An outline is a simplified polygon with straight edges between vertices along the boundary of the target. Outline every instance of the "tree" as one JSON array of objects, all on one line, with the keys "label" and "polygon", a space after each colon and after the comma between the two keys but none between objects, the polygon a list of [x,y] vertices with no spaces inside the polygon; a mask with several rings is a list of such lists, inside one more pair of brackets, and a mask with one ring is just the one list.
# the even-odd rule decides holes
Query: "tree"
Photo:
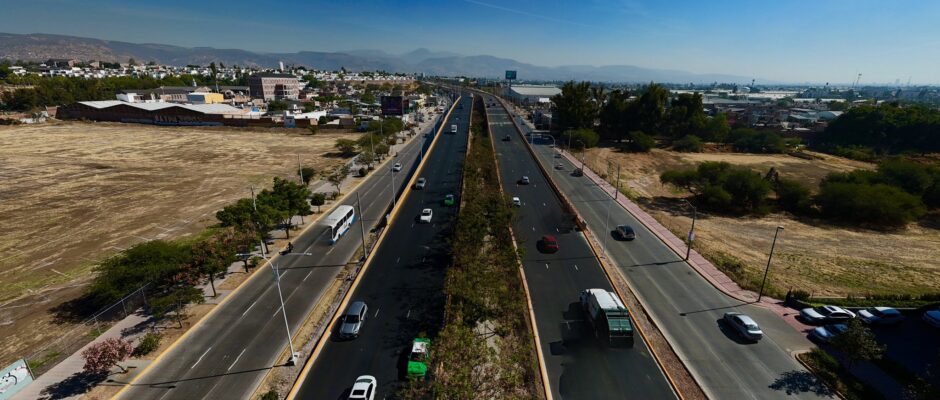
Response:
[{"label": "tree", "polygon": [[[731,136],[737,136],[733,144],[736,151],[755,153],[782,153],[786,151],[786,144],[782,137],[776,133],[768,131],[762,131],[756,132],[749,129],[741,129],[733,131]],[[737,131],[737,135],[733,132]]]},{"label": "tree", "polygon": [[775,191],[777,195],[777,200],[781,209],[794,213],[804,213],[809,211],[812,206],[812,200],[809,188],[797,181],[783,178],[778,178],[775,183]]},{"label": "tree", "polygon": [[846,362],[846,368],[850,370],[859,362],[876,360],[881,358],[887,348],[883,345],[879,344],[874,335],[860,320],[856,318],[848,321],[847,325],[848,329],[832,339],[832,346],[843,355]]},{"label": "tree", "polygon": [[308,131],[309,131],[311,136],[314,135],[316,135],[319,131],[320,127],[319,124],[312,124],[308,126]]},{"label": "tree", "polygon": [[348,164],[343,164],[336,169],[333,173],[328,176],[327,180],[336,188],[336,192],[339,194],[341,190],[341,184],[349,174],[350,168]]},{"label": "tree", "polygon": [[349,139],[338,139],[335,143],[335,148],[339,150],[344,157],[348,157],[353,155],[356,151],[357,147],[357,142],[353,140]]},{"label": "tree", "polygon": [[692,193],[695,201],[707,208],[720,211],[730,211],[739,213],[756,212],[763,212],[767,196],[771,190],[771,184],[759,174],[746,168],[737,167],[725,162],[702,162],[695,169],[669,170],[661,174],[660,181],[665,184],[670,184],[687,190]]},{"label": "tree", "polygon": [[587,82],[576,83],[570,80],[561,87],[562,92],[552,97],[553,109],[561,129],[571,129],[592,128],[597,114],[597,106],[592,100],[591,85]]},{"label": "tree", "polygon": [[702,140],[698,136],[692,135],[687,135],[673,143],[674,150],[681,152],[701,152],[703,145]]},{"label": "tree", "polygon": [[234,246],[235,232],[233,228],[228,228],[208,238],[195,243],[192,248],[192,261],[195,267],[207,277],[213,292],[213,297],[217,297],[217,293],[214,285],[214,279],[221,274],[225,273],[230,265],[236,261]]},{"label": "tree", "polygon": [[561,138],[562,142],[569,143],[572,148],[576,149],[591,148],[596,146],[599,141],[599,135],[592,130],[588,129],[578,129],[574,130],[569,130],[564,132]]},{"label": "tree", "polygon": [[898,228],[923,216],[926,211],[921,199],[898,188],[884,184],[871,184],[824,181],[820,188],[820,192],[815,199],[823,216],[839,221],[878,228]]},{"label": "tree", "polygon": [[707,121],[703,108],[702,97],[699,93],[692,94],[684,93],[672,101],[666,115],[667,134],[673,138],[680,137],[687,135],[701,135],[705,129]]},{"label": "tree", "polygon": [[128,59],[128,63],[130,66],[134,66],[137,65],[137,61],[135,60],[136,59],[132,57]]},{"label": "tree", "polygon": [[360,153],[358,159],[358,163],[367,165],[370,170],[376,159],[376,155],[370,151],[365,151]]},{"label": "tree", "polygon": [[134,349],[132,344],[128,341],[120,338],[109,338],[93,344],[84,350],[81,354],[85,362],[83,367],[83,371],[90,374],[107,374],[113,366],[118,366],[124,373],[128,370],[118,364],[126,360],[132,354]]},{"label": "tree", "polygon": [[298,176],[302,177],[305,186],[309,185],[316,173],[316,170],[312,167],[307,166],[299,169],[297,171]]},{"label": "tree", "polygon": [[284,111],[288,109],[288,102],[281,100],[273,100],[267,103],[267,108],[268,112],[274,113],[275,112]]},{"label": "tree", "polygon": [[607,95],[607,102],[603,104],[599,112],[600,128],[600,132],[605,140],[622,140],[629,130],[635,127],[630,114],[632,110],[628,92],[620,90],[615,90]]},{"label": "tree", "polygon": [[311,206],[312,205],[317,207],[317,213],[321,212],[320,211],[320,207],[325,204],[326,198],[325,194],[323,193],[313,193],[310,199]]},{"label": "tree", "polygon": [[731,130],[730,126],[724,113],[720,113],[709,119],[706,124],[701,136],[705,141],[716,142],[725,142]]},{"label": "tree", "polygon": [[372,104],[375,103],[376,99],[374,95],[370,92],[369,93],[368,91],[363,93],[360,97],[360,102],[368,104]]}]

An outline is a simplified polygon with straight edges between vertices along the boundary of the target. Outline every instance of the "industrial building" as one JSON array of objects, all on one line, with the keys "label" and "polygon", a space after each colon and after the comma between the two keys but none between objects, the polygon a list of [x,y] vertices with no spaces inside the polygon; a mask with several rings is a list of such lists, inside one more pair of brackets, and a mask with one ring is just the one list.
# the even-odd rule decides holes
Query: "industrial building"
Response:
[{"label": "industrial building", "polygon": [[561,93],[561,89],[554,86],[530,85],[514,85],[504,88],[504,95],[515,103],[526,104],[550,103],[550,98]]},{"label": "industrial building", "polygon": [[164,102],[150,102],[132,103],[116,100],[107,101],[89,101],[79,102],[59,108],[58,117],[64,119],[79,119],[97,121],[126,122],[162,125],[210,126],[219,125],[239,126],[260,125],[270,125],[274,123],[271,118],[264,118],[256,114],[224,104],[179,104]]}]

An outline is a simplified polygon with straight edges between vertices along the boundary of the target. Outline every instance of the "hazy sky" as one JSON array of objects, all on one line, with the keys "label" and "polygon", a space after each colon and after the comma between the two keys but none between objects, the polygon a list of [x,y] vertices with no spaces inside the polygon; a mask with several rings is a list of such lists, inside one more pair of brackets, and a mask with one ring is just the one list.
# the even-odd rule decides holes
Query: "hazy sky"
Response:
[{"label": "hazy sky", "polygon": [[54,33],[127,41],[243,49],[265,52],[289,52],[303,50],[336,51],[358,49],[379,49],[399,54],[421,47],[470,55],[487,54],[545,66],[580,64],[602,65],[623,64],[706,73],[726,73],[764,79],[795,82],[850,82],[861,72],[863,82],[940,83],[940,0],[826,0],[600,1],[502,0],[368,1],[346,0],[329,2],[309,1],[164,0],[156,1],[0,0],[0,31],[15,33]]}]

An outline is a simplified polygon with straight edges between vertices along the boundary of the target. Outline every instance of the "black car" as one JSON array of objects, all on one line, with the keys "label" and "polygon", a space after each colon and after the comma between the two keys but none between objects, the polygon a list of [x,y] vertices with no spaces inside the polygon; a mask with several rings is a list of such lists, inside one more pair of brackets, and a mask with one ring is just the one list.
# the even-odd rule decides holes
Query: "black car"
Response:
[{"label": "black car", "polygon": [[511,141],[511,139],[510,135],[507,135],[501,140],[506,141]]}]

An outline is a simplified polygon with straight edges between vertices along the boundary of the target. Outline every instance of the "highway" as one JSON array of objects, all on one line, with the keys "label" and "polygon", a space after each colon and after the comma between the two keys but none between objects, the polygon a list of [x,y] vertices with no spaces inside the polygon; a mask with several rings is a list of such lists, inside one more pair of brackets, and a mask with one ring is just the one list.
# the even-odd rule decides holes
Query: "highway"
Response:
[{"label": "highway", "polygon": [[[269,370],[284,360],[277,359],[288,344],[273,274],[266,267],[242,285],[237,292],[196,327],[118,396],[123,399],[228,399],[247,398]],[[325,227],[315,226],[293,240],[295,253],[279,257],[276,262],[281,269],[281,283],[289,324],[293,333],[341,269],[361,246],[361,231],[358,221],[336,245],[330,245]],[[421,147],[427,147],[434,135],[422,136],[411,141],[395,156],[404,164],[401,172],[391,172],[391,162],[387,169],[374,171],[358,188],[363,215],[359,215],[367,231],[383,219],[392,201],[392,175],[400,195],[410,172],[416,168]],[[349,195],[342,204],[355,206],[356,195]],[[433,132],[433,125],[428,130]]]},{"label": "highway", "polygon": [[[767,309],[742,303],[722,293],[709,283],[600,188],[592,183],[589,178],[573,176],[571,172],[578,167],[561,158],[555,158],[550,139],[536,139],[534,148],[544,166],[551,171],[552,178],[568,198],[613,259],[623,276],[627,278],[642,303],[708,396],[714,399],[822,398],[810,388],[820,384],[795,360],[792,351],[809,349],[813,345],[782,319]],[[755,318],[766,336],[758,343],[745,343],[720,321],[724,312],[740,311]],[[617,241],[611,233],[616,225],[628,224],[636,230],[637,239],[633,241]],[[805,388],[789,394],[786,389],[794,387]],[[562,163],[562,170],[553,169],[555,163]]]},{"label": "highway", "polygon": [[[350,301],[365,301],[369,311],[358,338],[340,341],[337,334],[337,323],[306,376],[302,376],[296,394],[296,399],[345,399],[355,379],[362,374],[375,376],[379,384],[375,399],[392,398],[404,376],[404,365],[411,340],[423,331],[432,338],[442,324],[444,302],[443,285],[446,269],[450,264],[449,244],[457,208],[443,206],[442,201],[447,194],[459,195],[464,157],[468,141],[471,99],[468,92],[461,99],[419,174],[428,179],[425,190],[413,190],[403,198],[398,216],[390,223],[385,239],[375,250],[372,261],[350,297]],[[417,224],[417,218],[422,208],[432,208],[434,213],[431,224]],[[458,125],[458,134],[448,134],[451,123]]]},{"label": "highway", "polygon": [[[613,399],[617,398],[660,399],[678,398],[638,332],[632,348],[603,348],[595,339],[578,303],[580,290],[591,288],[613,289],[582,233],[575,230],[574,217],[564,212],[560,201],[546,181],[503,108],[498,105],[487,109],[498,159],[501,178],[505,193],[510,197],[518,196],[523,204],[518,210],[514,231],[519,246],[524,252],[523,264],[542,346],[553,399]],[[541,254],[536,247],[537,239],[546,234],[556,235],[560,248],[556,254]],[[528,185],[516,184],[524,175],[532,182]]]}]

